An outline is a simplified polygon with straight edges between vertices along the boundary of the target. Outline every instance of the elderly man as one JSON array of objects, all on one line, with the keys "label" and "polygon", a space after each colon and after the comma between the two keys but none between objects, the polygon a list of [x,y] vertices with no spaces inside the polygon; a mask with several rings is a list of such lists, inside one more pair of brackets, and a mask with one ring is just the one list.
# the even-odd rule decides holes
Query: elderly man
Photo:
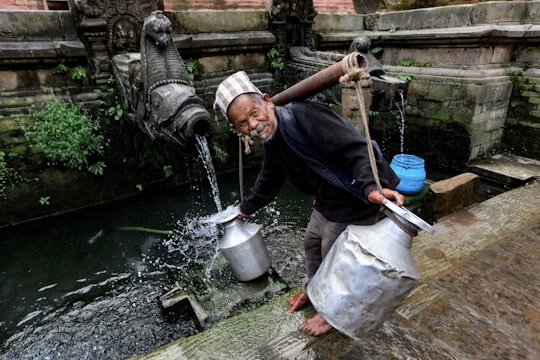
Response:
[{"label": "elderly man", "polygon": [[[306,272],[303,291],[288,299],[288,311],[296,311],[309,302],[306,289],[325,256],[339,235],[349,224],[362,225],[372,224],[378,221],[380,205],[387,197],[401,207],[405,198],[393,189],[398,185],[399,179],[379,152],[376,160],[382,191],[378,190],[370,165],[366,139],[338,115],[322,104],[308,101],[295,102],[282,106],[274,106],[269,95],[260,91],[250,80],[246,72],[240,71],[226,78],[217,88],[214,108],[221,111],[233,129],[242,134],[261,141],[264,152],[262,167],[252,189],[240,205],[241,216],[250,215],[268,204],[276,197],[287,179],[299,190],[315,197],[313,209],[304,237]],[[329,331],[332,327],[319,313],[300,324],[300,330],[316,337]]]}]

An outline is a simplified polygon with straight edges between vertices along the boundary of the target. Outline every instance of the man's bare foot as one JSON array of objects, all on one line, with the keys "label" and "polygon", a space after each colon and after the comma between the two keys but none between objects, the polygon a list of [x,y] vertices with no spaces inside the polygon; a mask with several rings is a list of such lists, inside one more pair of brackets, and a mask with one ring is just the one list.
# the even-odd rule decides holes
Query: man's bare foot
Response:
[{"label": "man's bare foot", "polygon": [[321,315],[317,313],[312,317],[308,319],[301,324],[299,328],[302,332],[312,336],[318,336],[322,335],[326,333],[332,329],[332,327]]},{"label": "man's bare foot", "polygon": [[288,303],[288,308],[289,312],[293,312],[300,309],[303,306],[309,302],[309,298],[308,297],[305,293],[301,291],[301,292],[297,294],[290,297],[289,296]]}]

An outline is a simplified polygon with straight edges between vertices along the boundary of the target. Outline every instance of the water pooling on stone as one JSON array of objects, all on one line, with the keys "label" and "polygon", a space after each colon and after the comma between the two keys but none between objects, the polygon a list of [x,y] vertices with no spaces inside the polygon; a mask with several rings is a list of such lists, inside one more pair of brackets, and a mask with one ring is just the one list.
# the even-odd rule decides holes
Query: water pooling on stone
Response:
[{"label": "water pooling on stone", "polygon": [[[165,193],[151,194],[117,203],[20,227],[12,231],[0,229],[0,359],[38,358],[63,359],[124,359],[147,351],[177,338],[191,335],[199,331],[191,315],[182,317],[175,322],[168,322],[161,312],[158,298],[177,284],[187,286],[200,296],[204,305],[205,298],[217,308],[207,312],[215,319],[209,319],[205,326],[211,326],[212,322],[256,306],[256,302],[233,305],[239,293],[219,291],[236,280],[223,264],[221,256],[216,255],[219,228],[201,224],[200,220],[216,212],[214,201],[208,201],[212,191],[204,188],[189,191],[189,187],[182,187]],[[275,272],[292,286],[300,284],[303,273],[302,235],[309,215],[312,199],[301,195],[292,188],[285,187],[276,201],[254,216],[253,220],[264,228],[264,238],[270,252]],[[237,200],[238,189],[237,175],[219,178],[222,200],[229,205]],[[256,172],[246,174],[246,183],[254,181]],[[196,273],[198,277],[190,278],[190,272]],[[260,302],[266,301],[262,292]]]}]

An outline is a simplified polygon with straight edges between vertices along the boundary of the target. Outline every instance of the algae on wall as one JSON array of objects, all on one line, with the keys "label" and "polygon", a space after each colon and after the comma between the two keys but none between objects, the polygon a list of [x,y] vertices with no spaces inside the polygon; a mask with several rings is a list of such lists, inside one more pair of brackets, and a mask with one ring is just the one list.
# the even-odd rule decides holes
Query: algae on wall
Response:
[{"label": "algae on wall", "polygon": [[[540,160],[540,71],[533,68],[531,69],[516,70],[512,75],[513,89],[508,110],[507,122],[504,131],[501,147],[501,151],[534,159]],[[537,58],[540,58],[540,47],[527,49],[536,53]]]}]

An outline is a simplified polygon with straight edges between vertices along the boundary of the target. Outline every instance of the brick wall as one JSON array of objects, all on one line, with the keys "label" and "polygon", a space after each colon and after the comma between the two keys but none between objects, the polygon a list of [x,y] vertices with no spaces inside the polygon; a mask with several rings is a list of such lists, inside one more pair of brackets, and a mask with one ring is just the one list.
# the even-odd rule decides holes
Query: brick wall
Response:
[{"label": "brick wall", "polygon": [[0,9],[3,10],[43,10],[44,8],[43,0],[0,0]]},{"label": "brick wall", "polygon": [[[169,11],[176,10],[232,10],[236,9],[249,10],[264,10],[269,0],[164,0],[164,8]],[[411,9],[415,9],[424,7],[466,4],[472,4],[488,0],[433,0],[428,6],[424,0],[386,0],[379,2],[379,10],[384,11],[389,11]],[[313,2],[316,9],[319,13],[354,13],[353,0],[314,0]],[[44,10],[43,0],[0,0],[0,10]]]},{"label": "brick wall", "polygon": [[[213,10],[232,9],[255,10],[265,10],[268,0],[190,0],[182,1],[164,0],[164,6],[165,10],[184,10],[188,9],[193,10]],[[323,13],[354,13],[353,0],[314,0],[313,3],[318,12]]]},{"label": "brick wall", "polygon": [[[249,10],[265,10],[268,0],[184,0],[180,1],[170,0],[164,0],[164,8],[169,11],[176,10],[232,10],[236,9]],[[314,0],[314,5],[319,13],[354,13],[354,9],[352,0]],[[44,10],[43,0],[0,0],[0,10]]]}]

